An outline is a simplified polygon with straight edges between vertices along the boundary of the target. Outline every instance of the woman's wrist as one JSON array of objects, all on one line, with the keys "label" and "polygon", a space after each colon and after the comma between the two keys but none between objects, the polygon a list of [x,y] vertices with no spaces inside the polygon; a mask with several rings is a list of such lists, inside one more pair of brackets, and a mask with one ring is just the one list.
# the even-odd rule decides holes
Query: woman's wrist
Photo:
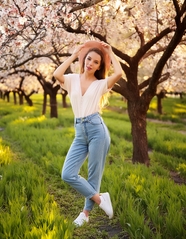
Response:
[{"label": "woman's wrist", "polygon": [[76,48],[72,54],[71,56],[74,58],[75,61],[76,57],[77,59],[81,50],[84,46],[85,45],[80,45],[77,47]]},{"label": "woman's wrist", "polygon": [[78,54],[74,53],[72,53],[70,57],[71,58],[74,60],[78,57]]},{"label": "woman's wrist", "polygon": [[115,54],[114,53],[112,50],[112,48],[111,48],[108,53],[110,56]]}]

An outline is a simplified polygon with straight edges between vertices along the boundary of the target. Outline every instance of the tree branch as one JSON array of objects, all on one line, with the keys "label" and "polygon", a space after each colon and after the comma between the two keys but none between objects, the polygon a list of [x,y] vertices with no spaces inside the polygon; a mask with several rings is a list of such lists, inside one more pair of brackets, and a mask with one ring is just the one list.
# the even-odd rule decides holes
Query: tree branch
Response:
[{"label": "tree branch", "polygon": [[73,12],[87,8],[88,8],[99,3],[103,1],[104,0],[90,0],[92,1],[87,1],[83,3],[81,3],[74,7],[69,11],[69,13],[73,13]]},{"label": "tree branch", "polygon": [[161,76],[162,71],[167,61],[170,57],[177,46],[180,42],[185,31],[186,27],[186,15],[178,26],[175,31],[175,33],[167,47],[163,54],[159,60],[153,72],[152,76],[149,81],[149,87],[144,91],[143,96],[142,98],[141,96],[141,100],[145,98],[147,102],[151,102],[150,101],[155,94],[156,93],[157,85],[161,82],[159,80]]},{"label": "tree branch", "polygon": [[183,14],[186,13],[186,2],[185,0],[183,4],[180,12],[181,16],[185,15]]},{"label": "tree branch", "polygon": [[147,53],[148,50],[151,50],[149,49],[165,36],[174,30],[170,29],[172,28],[167,28],[165,29],[159,34],[151,40],[145,44],[145,45],[140,48],[139,49],[133,58],[133,60],[139,62],[143,56]]},{"label": "tree branch", "polygon": [[[66,25],[63,20],[62,18],[61,21],[61,22],[64,28],[67,32],[79,34],[85,34],[86,36],[87,32],[86,31],[79,28],[79,27],[75,29],[70,26],[71,25]],[[121,51],[114,47],[112,47],[113,52],[119,57],[124,60],[130,65],[131,63],[131,57],[130,57],[126,54],[125,54]],[[100,40],[100,41],[104,41],[104,42],[108,43],[105,36],[102,36],[102,35],[91,30],[89,34],[90,35]]]},{"label": "tree branch", "polygon": [[144,46],[145,42],[143,33],[141,32],[137,26],[136,25],[135,29],[140,39],[141,45],[140,43],[141,47]]},{"label": "tree branch", "polygon": [[162,52],[166,49],[166,46],[162,47],[162,46],[157,49],[155,50],[150,50],[145,54],[141,60],[146,58],[150,56],[151,55],[153,55],[157,53]]},{"label": "tree branch", "polygon": [[118,93],[127,98],[128,97],[128,93],[126,85],[127,83],[125,79],[121,78],[114,86],[112,89],[114,92]]},{"label": "tree branch", "polygon": [[180,23],[180,8],[178,3],[177,0],[173,0],[174,8],[175,6],[176,14],[175,20],[177,27]]},{"label": "tree branch", "polygon": [[[152,77],[149,77],[148,79],[144,81],[140,84],[139,85],[139,89],[141,90],[149,85],[149,83]],[[158,83],[159,84],[165,81],[170,77],[170,73],[168,72],[164,74],[163,74],[159,80]]]},{"label": "tree branch", "polygon": [[[45,80],[44,79],[40,72],[37,71],[37,72],[31,71],[27,69],[25,70],[13,70],[15,71],[11,73],[8,75],[18,74],[20,72],[27,73],[36,77],[42,86],[43,88]],[[38,72],[39,74],[36,73]]]}]

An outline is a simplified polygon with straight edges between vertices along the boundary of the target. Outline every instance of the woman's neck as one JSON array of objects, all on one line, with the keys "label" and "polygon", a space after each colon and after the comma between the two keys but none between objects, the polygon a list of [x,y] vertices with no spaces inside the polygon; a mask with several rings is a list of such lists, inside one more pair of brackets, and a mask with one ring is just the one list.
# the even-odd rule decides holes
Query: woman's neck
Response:
[{"label": "woman's neck", "polygon": [[83,72],[81,75],[82,78],[88,81],[92,81],[97,80],[94,74],[90,74],[86,72]]}]

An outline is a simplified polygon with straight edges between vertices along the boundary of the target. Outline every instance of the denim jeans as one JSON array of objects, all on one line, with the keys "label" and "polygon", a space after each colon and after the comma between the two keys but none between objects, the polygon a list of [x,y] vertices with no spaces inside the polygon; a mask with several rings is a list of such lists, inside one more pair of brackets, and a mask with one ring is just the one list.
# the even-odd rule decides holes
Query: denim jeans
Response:
[{"label": "denim jeans", "polygon": [[[106,126],[103,121],[102,117],[101,117],[98,112],[83,118],[75,118],[75,137],[70,148],[68,152],[63,166],[62,173],[62,179],[70,185],[85,197],[85,202],[84,209],[89,211],[92,210],[94,203],[91,199],[93,195],[100,192],[100,186],[106,158],[109,149],[110,143],[110,137],[109,132]],[[79,175],[79,171],[82,165],[88,156],[88,176],[87,180]]]}]

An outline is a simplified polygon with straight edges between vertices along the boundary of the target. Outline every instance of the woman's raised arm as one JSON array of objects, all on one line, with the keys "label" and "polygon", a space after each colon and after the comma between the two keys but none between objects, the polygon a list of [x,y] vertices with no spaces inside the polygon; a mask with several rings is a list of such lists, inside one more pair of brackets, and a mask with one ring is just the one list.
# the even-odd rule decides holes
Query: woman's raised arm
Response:
[{"label": "woman's raised arm", "polygon": [[110,56],[114,70],[114,73],[106,79],[108,79],[108,87],[109,89],[113,87],[116,82],[122,77],[122,69],[120,64],[112,50],[111,46],[103,42],[102,43],[103,49],[104,49],[106,53]]},{"label": "woman's raised arm", "polygon": [[77,47],[69,58],[62,63],[54,72],[53,75],[57,81],[58,80],[60,83],[64,83],[64,76],[65,72],[73,61],[78,57],[79,53],[84,46],[85,45],[81,45]]}]

